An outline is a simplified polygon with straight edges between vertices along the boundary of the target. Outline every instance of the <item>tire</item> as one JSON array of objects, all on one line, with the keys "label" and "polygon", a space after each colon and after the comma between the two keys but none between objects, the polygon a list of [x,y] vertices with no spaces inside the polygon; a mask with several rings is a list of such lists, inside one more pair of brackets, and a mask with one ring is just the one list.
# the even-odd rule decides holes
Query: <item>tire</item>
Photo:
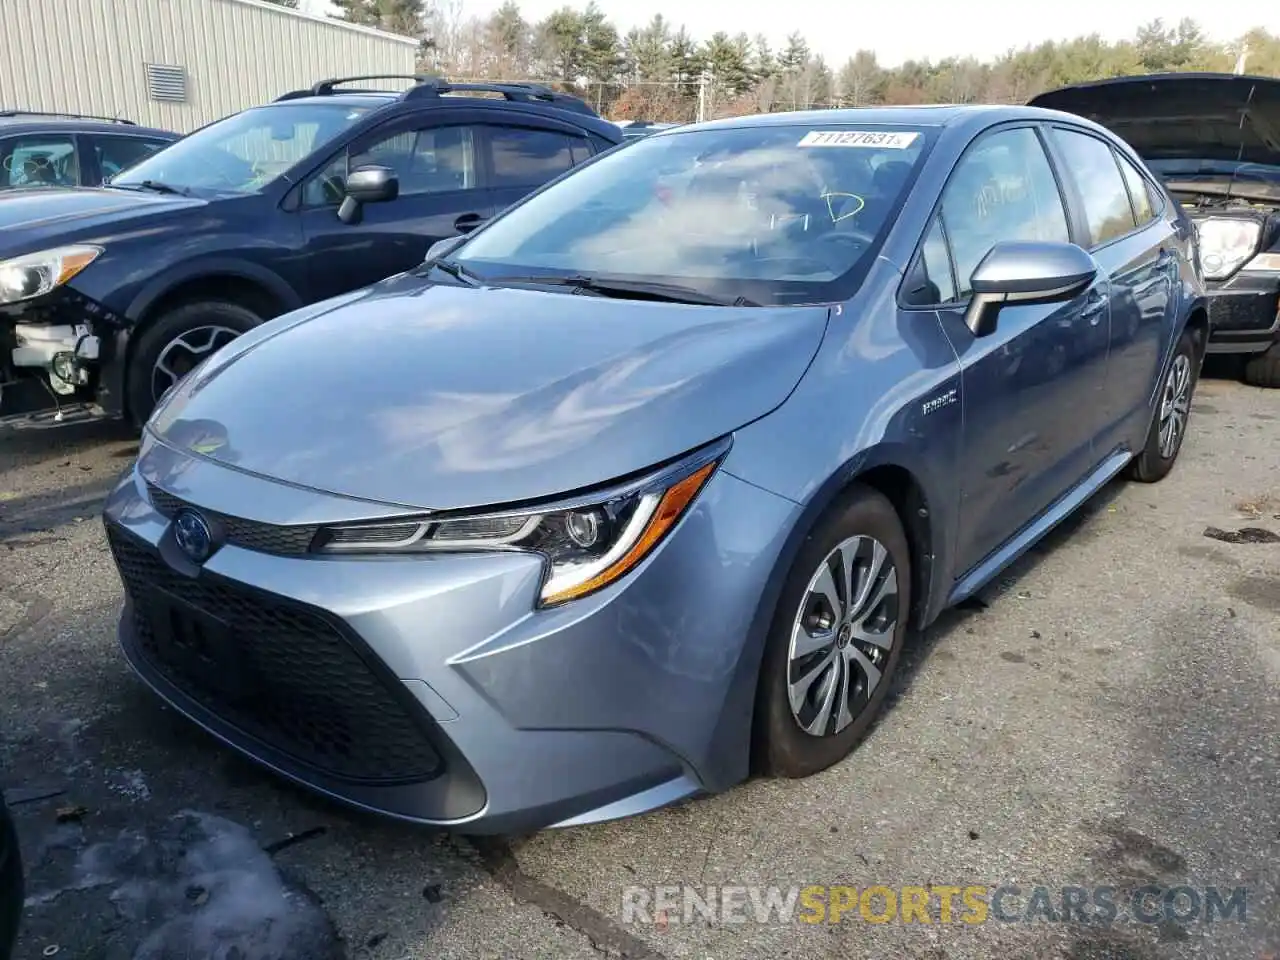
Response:
[{"label": "tire", "polygon": [[[139,427],[147,421],[166,388],[170,387],[200,361],[237,337],[263,322],[263,318],[241,305],[222,301],[198,301],[184,304],[166,312],[145,327],[133,350],[126,376],[126,402],[130,420]],[[176,380],[162,375],[157,368],[163,357],[167,369],[178,375]]]},{"label": "tire", "polygon": [[10,957],[16,938],[24,903],[24,885],[23,870],[16,832],[13,822],[2,796],[0,796],[0,960],[6,960]]},{"label": "tire", "polygon": [[[911,556],[902,525],[891,502],[877,491],[855,484],[814,526],[787,576],[766,644],[757,696],[754,737],[757,770],[765,775],[792,778],[810,776],[846,758],[862,740],[883,704],[901,655],[911,608]],[[836,583],[814,591],[814,583],[836,558],[835,570],[846,552],[856,560],[853,599],[868,598],[845,616],[826,598],[834,586],[838,607],[850,593]],[[808,631],[798,626],[799,634],[816,648],[793,656],[792,633],[802,619],[808,621]],[[883,553],[879,582],[867,580],[877,546]],[[845,681],[843,702],[851,704],[847,719],[839,714],[841,686]],[[793,709],[791,679],[796,682],[798,708]],[[827,693],[834,693],[832,707],[823,713]],[[814,641],[815,632],[829,641]],[[878,682],[868,682],[878,672]]]},{"label": "tire", "polygon": [[1248,357],[1244,366],[1243,375],[1244,382],[1250,385],[1265,388],[1280,389],[1280,342],[1276,342],[1265,352]]},{"label": "tire", "polygon": [[[1200,369],[1200,353],[1196,339],[1191,331],[1185,331],[1179,340],[1173,357],[1163,379],[1144,447],[1130,463],[1128,476],[1135,481],[1146,483],[1157,482],[1167,476],[1174,466],[1186,435],[1192,403]],[[1165,443],[1165,430],[1170,422],[1173,430],[1171,442]]]}]

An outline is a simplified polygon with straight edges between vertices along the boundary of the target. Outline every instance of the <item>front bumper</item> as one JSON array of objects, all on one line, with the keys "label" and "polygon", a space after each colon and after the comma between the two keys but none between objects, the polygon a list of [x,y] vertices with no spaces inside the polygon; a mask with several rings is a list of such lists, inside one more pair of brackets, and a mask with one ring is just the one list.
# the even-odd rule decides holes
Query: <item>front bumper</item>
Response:
[{"label": "front bumper", "polygon": [[[552,610],[535,610],[542,560],[523,554],[348,558],[288,555],[288,525],[364,519],[372,506],[281,485],[147,442],[136,468],[123,478],[107,501],[103,519],[127,595],[118,633],[130,665],[163,699],[232,747],[282,775],[346,803],[410,821],[454,827],[473,833],[510,832],[588,822],[643,812],[705,790],[721,789],[746,775],[751,704],[758,654],[747,642],[756,608],[797,507],[721,471],[664,544],[627,578],[600,593]],[[224,545],[197,571],[176,550],[165,509],[176,499],[237,522],[237,542]]]},{"label": "front bumper", "polygon": [[1241,272],[1225,281],[1211,281],[1206,283],[1207,303],[1211,333],[1208,353],[1255,353],[1267,350],[1280,336],[1280,274]]}]

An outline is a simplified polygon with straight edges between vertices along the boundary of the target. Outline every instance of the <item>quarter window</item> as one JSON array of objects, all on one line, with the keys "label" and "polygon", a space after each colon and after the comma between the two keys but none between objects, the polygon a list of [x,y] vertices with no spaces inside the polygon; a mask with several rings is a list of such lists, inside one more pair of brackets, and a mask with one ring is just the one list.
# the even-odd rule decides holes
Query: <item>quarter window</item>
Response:
[{"label": "quarter window", "polygon": [[152,140],[135,137],[100,135],[93,137],[92,144],[98,167],[104,180],[117,174],[166,145],[166,141]]},{"label": "quarter window", "polygon": [[[942,213],[954,263],[959,299],[971,294],[970,279],[977,266],[995,244],[1004,241],[1070,241],[1065,208],[1053,172],[1038,136],[1031,128],[1018,128],[989,134],[970,147],[955,168],[943,194]],[[931,264],[928,276],[942,287]]]},{"label": "quarter window", "polygon": [[950,254],[940,218],[935,217],[926,235],[914,268],[908,275],[908,288],[905,294],[905,302],[911,306],[928,306],[949,303],[957,299],[952,273]]},{"label": "quarter window", "polygon": [[1083,203],[1092,246],[1098,246],[1132,231],[1136,225],[1129,198],[1129,193],[1112,149],[1100,139],[1086,134],[1055,128],[1053,136],[1062,153],[1067,168],[1074,179]]}]

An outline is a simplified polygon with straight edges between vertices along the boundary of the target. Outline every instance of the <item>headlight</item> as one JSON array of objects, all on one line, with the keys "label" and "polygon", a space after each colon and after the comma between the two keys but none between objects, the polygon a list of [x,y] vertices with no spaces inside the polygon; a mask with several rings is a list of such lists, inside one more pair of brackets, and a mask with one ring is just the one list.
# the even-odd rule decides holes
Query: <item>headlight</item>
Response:
[{"label": "headlight", "polygon": [[1206,279],[1219,280],[1229,276],[1250,259],[1257,247],[1261,233],[1261,224],[1251,220],[1228,218],[1213,218],[1196,222],[1201,268]]},{"label": "headlight", "polygon": [[0,262],[0,304],[12,303],[43,295],[64,284],[95,260],[102,252],[102,248],[90,245],[72,245],[39,252]]},{"label": "headlight", "polygon": [[730,445],[726,438],[673,465],[611,489],[543,507],[493,513],[355,524],[322,528],[312,549],[327,554],[396,554],[514,550],[542,554],[547,564],[540,599],[541,606],[551,606],[585,596],[612,584],[637,566],[672,530],[718,467]]}]

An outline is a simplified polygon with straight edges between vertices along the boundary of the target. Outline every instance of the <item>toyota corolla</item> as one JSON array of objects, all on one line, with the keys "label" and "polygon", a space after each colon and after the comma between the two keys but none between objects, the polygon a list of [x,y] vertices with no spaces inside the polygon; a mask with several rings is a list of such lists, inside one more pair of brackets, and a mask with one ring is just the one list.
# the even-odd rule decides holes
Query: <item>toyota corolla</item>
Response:
[{"label": "toyota corolla", "polygon": [[398,277],[265,323],[217,353],[170,390],[147,425],[138,459],[108,498],[103,519],[126,594],[118,631],[127,660],[154,692],[216,737],[281,775],[360,808],[479,834],[572,825],[634,814],[735,784],[753,771],[796,778],[840,762],[864,736],[884,701],[908,636],[975,592],[1118,473],[1155,482],[1175,465],[1208,333],[1189,220],[1131,148],[1091,121],[1027,107],[944,107],[782,114],[673,128],[591,161]]}]

